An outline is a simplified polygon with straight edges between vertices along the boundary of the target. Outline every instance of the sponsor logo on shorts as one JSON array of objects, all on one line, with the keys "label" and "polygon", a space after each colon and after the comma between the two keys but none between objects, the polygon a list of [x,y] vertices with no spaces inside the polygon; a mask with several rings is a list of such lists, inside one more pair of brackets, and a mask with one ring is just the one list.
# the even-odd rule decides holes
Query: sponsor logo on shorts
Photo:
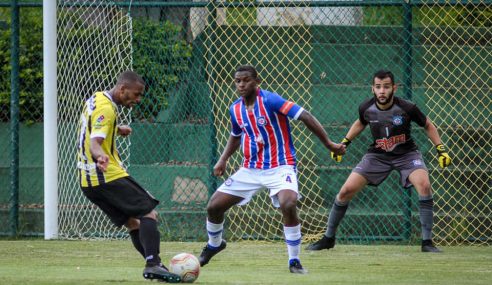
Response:
[{"label": "sponsor logo on shorts", "polygon": [[413,165],[416,166],[421,166],[422,164],[422,160],[418,159],[414,159],[416,160],[413,160]]},{"label": "sponsor logo on shorts", "polygon": [[392,121],[393,121],[393,125],[398,126],[403,124],[403,117],[400,115],[394,115]]},{"label": "sponsor logo on shorts", "polygon": [[229,178],[223,183],[227,186],[228,186],[232,185],[233,181],[233,179]]},{"label": "sponsor logo on shorts", "polygon": [[268,123],[267,122],[264,116],[260,116],[259,118],[258,116],[257,122],[258,120],[258,125],[260,126],[264,126]]}]

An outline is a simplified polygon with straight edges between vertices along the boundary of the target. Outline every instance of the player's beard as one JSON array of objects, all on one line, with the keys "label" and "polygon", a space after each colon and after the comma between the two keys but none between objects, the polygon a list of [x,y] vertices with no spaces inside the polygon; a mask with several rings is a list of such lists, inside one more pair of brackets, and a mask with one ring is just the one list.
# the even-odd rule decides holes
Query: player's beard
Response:
[{"label": "player's beard", "polygon": [[391,92],[387,98],[385,102],[381,102],[378,98],[378,96],[374,93],[373,93],[376,100],[378,104],[383,105],[383,106],[388,104],[391,103],[394,95],[394,91],[391,91]]}]

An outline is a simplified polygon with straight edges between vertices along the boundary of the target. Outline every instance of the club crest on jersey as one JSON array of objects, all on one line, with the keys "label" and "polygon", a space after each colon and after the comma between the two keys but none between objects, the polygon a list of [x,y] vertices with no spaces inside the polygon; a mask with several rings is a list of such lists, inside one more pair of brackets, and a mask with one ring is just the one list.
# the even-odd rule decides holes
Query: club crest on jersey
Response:
[{"label": "club crest on jersey", "polygon": [[267,123],[267,121],[265,117],[263,116],[259,116],[261,117],[258,117],[257,121],[259,126],[265,126]]},{"label": "club crest on jersey", "polygon": [[403,124],[403,117],[400,115],[395,115],[394,117],[393,115],[392,122],[393,120],[393,125],[398,126]]},{"label": "club crest on jersey", "polygon": [[223,183],[227,186],[228,186],[232,185],[233,181],[231,178],[229,178]]},{"label": "club crest on jersey", "polygon": [[104,115],[102,115],[98,117],[96,121],[98,122],[96,123],[101,123],[104,119],[105,118]]},{"label": "club crest on jersey", "polygon": [[413,160],[413,165],[416,166],[421,166],[422,165],[422,161],[420,159],[417,159]]}]

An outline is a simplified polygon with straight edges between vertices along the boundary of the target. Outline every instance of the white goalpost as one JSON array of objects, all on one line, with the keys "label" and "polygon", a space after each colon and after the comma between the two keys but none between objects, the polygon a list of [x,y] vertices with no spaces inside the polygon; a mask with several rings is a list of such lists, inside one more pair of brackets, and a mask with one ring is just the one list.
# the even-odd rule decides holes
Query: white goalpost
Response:
[{"label": "white goalpost", "polygon": [[43,81],[44,91],[44,100],[43,104],[44,114],[44,206],[44,239],[54,239],[58,238],[58,179],[57,130],[57,88],[56,75],[57,69],[56,48],[56,0],[43,0],[43,67],[44,77]]}]

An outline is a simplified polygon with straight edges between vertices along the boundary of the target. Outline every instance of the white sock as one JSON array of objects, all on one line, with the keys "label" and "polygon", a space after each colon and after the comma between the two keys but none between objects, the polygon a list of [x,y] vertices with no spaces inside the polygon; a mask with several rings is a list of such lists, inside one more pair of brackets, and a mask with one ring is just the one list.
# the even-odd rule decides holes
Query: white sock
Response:
[{"label": "white sock", "polygon": [[208,233],[209,241],[208,239],[208,244],[213,247],[219,247],[222,241],[223,223],[217,224],[212,223],[207,220],[206,227]]},{"label": "white sock", "polygon": [[301,227],[299,223],[297,226],[290,227],[284,226],[285,241],[287,245],[289,260],[295,259],[299,259],[299,255],[301,246]]}]

